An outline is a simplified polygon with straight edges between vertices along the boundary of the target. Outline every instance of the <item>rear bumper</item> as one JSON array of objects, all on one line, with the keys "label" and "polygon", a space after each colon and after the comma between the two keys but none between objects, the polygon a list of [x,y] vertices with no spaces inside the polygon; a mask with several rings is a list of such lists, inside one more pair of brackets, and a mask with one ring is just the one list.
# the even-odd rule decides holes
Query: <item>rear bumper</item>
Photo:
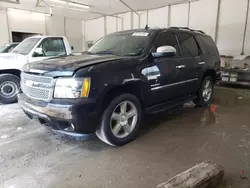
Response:
[{"label": "rear bumper", "polygon": [[87,134],[94,133],[96,129],[99,124],[99,119],[95,109],[97,104],[93,101],[85,100],[63,100],[53,101],[48,103],[30,99],[24,94],[18,94],[18,101],[21,107],[25,113],[29,118],[38,120],[42,124],[56,132],[72,136],[82,136],[83,134]]}]

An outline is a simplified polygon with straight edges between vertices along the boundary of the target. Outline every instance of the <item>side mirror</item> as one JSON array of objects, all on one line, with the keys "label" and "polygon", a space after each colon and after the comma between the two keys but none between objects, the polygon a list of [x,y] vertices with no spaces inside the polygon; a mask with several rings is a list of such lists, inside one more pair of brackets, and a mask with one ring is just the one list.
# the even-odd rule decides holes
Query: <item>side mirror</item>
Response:
[{"label": "side mirror", "polygon": [[176,49],[174,47],[170,46],[161,46],[157,48],[157,51],[152,53],[152,56],[156,58],[163,57],[174,57],[176,54]]},{"label": "side mirror", "polygon": [[43,56],[43,52],[42,48],[36,48],[34,52],[35,54],[35,56]]},{"label": "side mirror", "polygon": [[74,50],[74,48],[75,47],[71,46],[71,50]]}]

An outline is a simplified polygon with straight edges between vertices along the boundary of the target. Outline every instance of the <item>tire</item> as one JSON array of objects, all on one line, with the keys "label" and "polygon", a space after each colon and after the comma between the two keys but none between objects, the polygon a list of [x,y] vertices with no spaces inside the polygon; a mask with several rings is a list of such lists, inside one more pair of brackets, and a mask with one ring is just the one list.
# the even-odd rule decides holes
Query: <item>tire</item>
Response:
[{"label": "tire", "polygon": [[10,74],[3,74],[1,75],[0,76],[0,103],[8,104],[13,103],[17,101],[17,94],[19,93],[20,83],[20,78],[17,77],[17,76]]},{"label": "tire", "polygon": [[[213,89],[214,91],[213,87],[214,85],[213,80],[211,76],[208,76],[204,77],[204,78],[197,94],[197,98],[193,101],[197,106],[204,107],[209,105],[210,104],[211,104],[213,93]],[[205,93],[205,97],[204,94],[205,90],[207,85],[205,84],[210,83],[210,93],[208,89],[206,92],[208,92],[207,95]],[[208,94],[209,93],[211,94]]]},{"label": "tire", "polygon": [[[96,134],[99,139],[108,144],[112,146],[121,146],[126,144],[136,138],[138,132],[141,119],[141,106],[139,101],[134,95],[128,94],[123,94],[118,96],[112,100],[104,111],[102,117],[101,124],[97,130],[96,129]],[[125,105],[125,114],[123,111]],[[135,117],[130,115],[135,114]]]}]

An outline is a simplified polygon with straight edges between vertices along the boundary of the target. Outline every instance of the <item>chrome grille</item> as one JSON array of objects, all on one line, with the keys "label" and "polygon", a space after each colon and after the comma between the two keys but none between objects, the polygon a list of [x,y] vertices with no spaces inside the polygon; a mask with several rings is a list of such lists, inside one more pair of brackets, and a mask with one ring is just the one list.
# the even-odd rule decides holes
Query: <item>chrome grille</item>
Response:
[{"label": "chrome grille", "polygon": [[43,84],[47,84],[46,85],[48,84],[48,86],[52,86],[53,82],[53,78],[51,77],[40,76],[24,73],[22,73],[21,76],[22,81],[31,80],[31,81]]},{"label": "chrome grille", "polygon": [[52,99],[53,91],[54,81],[52,77],[39,76],[25,73],[22,73],[21,76],[21,88],[24,94],[31,98],[45,101],[49,101]]}]

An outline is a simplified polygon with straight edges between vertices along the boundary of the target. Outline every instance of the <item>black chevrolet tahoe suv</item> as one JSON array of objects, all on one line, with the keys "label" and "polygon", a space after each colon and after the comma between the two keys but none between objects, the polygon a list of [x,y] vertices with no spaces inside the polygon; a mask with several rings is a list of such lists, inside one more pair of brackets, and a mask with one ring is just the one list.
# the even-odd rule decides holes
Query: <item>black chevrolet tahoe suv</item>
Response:
[{"label": "black chevrolet tahoe suv", "polygon": [[28,117],[37,119],[42,124],[56,132],[74,136],[95,133],[103,141],[110,145],[117,146],[124,145],[135,138],[139,130],[142,114],[155,113],[180,105],[186,102],[191,101],[200,106],[205,106],[210,103],[213,92],[213,88],[220,65],[220,59],[218,50],[211,37],[200,31],[192,30],[188,28],[175,28],[164,29],[145,29],[122,31],[108,35],[97,41],[90,49],[79,56],[70,56],[55,58],[36,63],[25,64],[21,76],[21,90],[18,96],[19,103]]}]

